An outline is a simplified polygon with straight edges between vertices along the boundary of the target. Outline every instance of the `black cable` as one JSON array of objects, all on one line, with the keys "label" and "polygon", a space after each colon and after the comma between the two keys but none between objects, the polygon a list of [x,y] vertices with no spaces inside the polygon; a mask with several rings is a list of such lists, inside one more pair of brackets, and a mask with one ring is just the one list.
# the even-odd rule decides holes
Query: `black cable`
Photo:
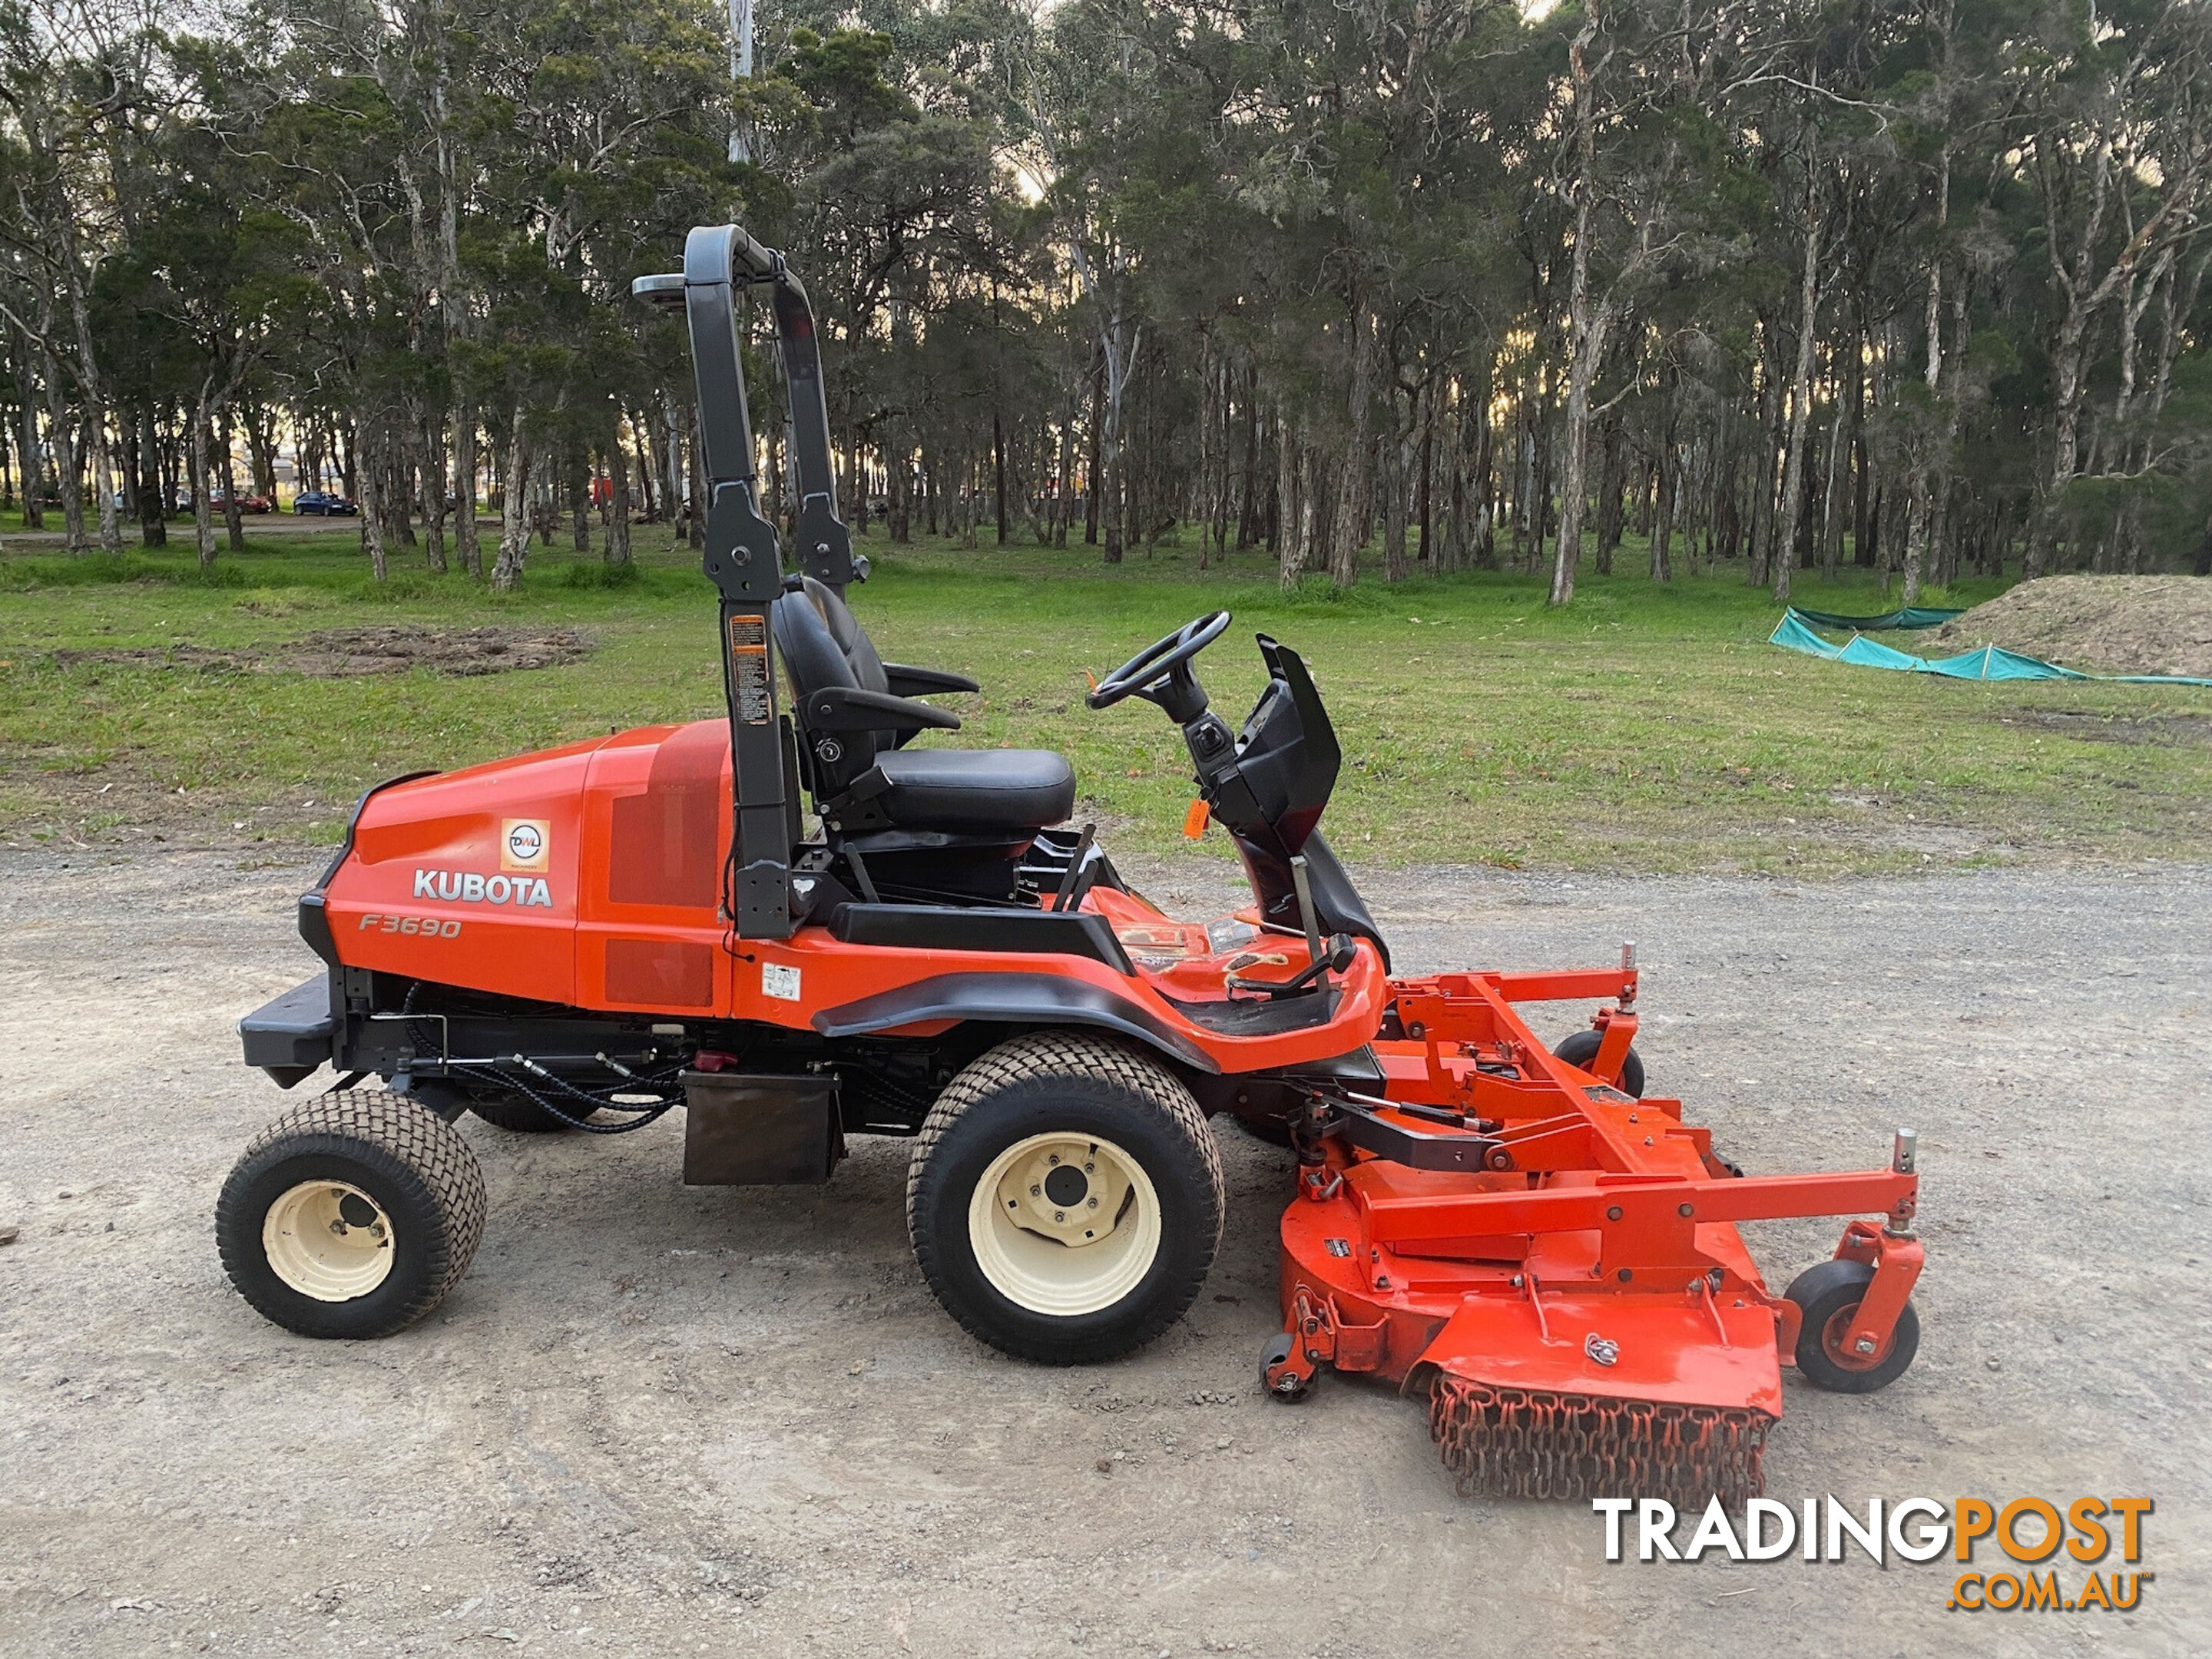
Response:
[{"label": "black cable", "polygon": [[[646,1076],[626,1079],[598,1091],[586,1090],[548,1073],[532,1073],[538,1082],[585,1103],[587,1109],[584,1117],[574,1116],[555,1105],[525,1077],[502,1068],[497,1075],[556,1121],[588,1133],[620,1134],[645,1127],[681,1103],[684,1097],[678,1078],[681,1066]],[[663,1100],[649,1103],[618,1102],[608,1097],[617,1093],[630,1093],[674,1087],[678,1092]],[[587,1121],[592,1113],[604,1110],[630,1115],[628,1121],[608,1124]]]}]

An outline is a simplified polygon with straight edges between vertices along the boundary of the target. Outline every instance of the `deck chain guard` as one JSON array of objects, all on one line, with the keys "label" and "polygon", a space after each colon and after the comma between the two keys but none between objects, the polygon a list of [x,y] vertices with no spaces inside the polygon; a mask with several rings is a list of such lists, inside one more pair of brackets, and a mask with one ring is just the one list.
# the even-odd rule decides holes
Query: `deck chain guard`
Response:
[{"label": "deck chain guard", "polygon": [[1603,1498],[1662,1498],[1686,1508],[1699,1508],[1716,1494],[1730,1508],[1764,1492],[1761,1458],[1774,1418],[1754,1411],[1589,1396],[1492,1386],[1439,1373],[1430,1386],[1430,1429],[1461,1495],[1579,1500]]}]

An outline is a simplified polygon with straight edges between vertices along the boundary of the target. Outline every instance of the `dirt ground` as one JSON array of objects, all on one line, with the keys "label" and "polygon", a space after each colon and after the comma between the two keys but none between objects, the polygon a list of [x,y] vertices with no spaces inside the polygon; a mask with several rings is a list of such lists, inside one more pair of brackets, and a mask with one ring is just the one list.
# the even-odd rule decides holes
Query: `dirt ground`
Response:
[{"label": "dirt ground", "polygon": [[557,665],[589,657],[596,645],[591,635],[564,628],[434,627],[410,625],[377,625],[321,630],[270,647],[211,648],[184,644],[150,647],[58,650],[52,654],[57,664],[197,668],[210,672],[291,672],[323,678],[352,678],[426,668],[450,676],[471,677]]},{"label": "dirt ground", "polygon": [[1951,651],[1962,652],[1989,644],[2084,672],[2212,678],[2212,580],[2185,576],[2123,576],[2075,574],[2027,581],[1942,625],[1935,637]]},{"label": "dirt ground", "polygon": [[[440,1653],[1396,1656],[1457,1650],[1622,1654],[2187,1654],[2212,1650],[2212,1355],[2206,1269],[2212,884],[2203,868],[2091,874],[2011,872],[1819,886],[1737,879],[1559,880],[1462,871],[1378,874],[1365,884],[1404,969],[1605,962],[1632,935],[1646,965],[1644,1047],[1656,1092],[1679,1092],[1750,1170],[1880,1164],[1899,1121],[1922,1131],[1924,1341],[1917,1366],[1882,1395],[1823,1396],[1795,1382],[1767,1462],[1774,1497],[2153,1497],[2136,1613],[1947,1613],[1954,1564],[1605,1565],[1599,1519],[1578,1505],[1466,1501],[1454,1496],[1416,1408],[1385,1390],[1328,1379],[1299,1407],[1258,1396],[1253,1364],[1275,1321],[1273,1229],[1288,1187],[1285,1155],[1225,1131],[1231,1209],[1225,1250],[1192,1316],[1144,1354],[1091,1370],[1034,1370],[979,1348],[935,1308],[902,1231],[904,1143],[863,1140],[826,1189],[684,1190],[676,1122],[618,1141],[513,1137],[465,1120],[491,1189],[491,1222],[472,1272],[436,1316],[383,1343],[317,1345],[264,1325],[227,1288],[210,1237],[213,1197],[238,1148],[288,1097],[238,1064],[232,1021],[312,965],[290,929],[301,870],[205,853],[0,854],[0,1222],[21,1231],[0,1253],[0,1650],[10,1655]],[[1831,1249],[1832,1224],[1762,1226],[1753,1242],[1778,1283]],[[1146,884],[1199,915],[1227,904],[1227,887],[1179,866]]]}]

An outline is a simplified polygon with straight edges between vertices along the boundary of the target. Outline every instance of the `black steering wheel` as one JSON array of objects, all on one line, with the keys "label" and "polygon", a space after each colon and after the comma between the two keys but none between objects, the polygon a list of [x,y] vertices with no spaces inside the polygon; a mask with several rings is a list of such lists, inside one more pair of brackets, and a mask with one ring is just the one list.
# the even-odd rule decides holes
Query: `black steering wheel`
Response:
[{"label": "black steering wheel", "polygon": [[1160,704],[1177,722],[1186,724],[1204,711],[1206,701],[1189,666],[1192,660],[1225,631],[1233,619],[1227,610],[1218,610],[1196,619],[1159,640],[1097,684],[1086,700],[1091,709],[1103,709],[1135,695]]}]

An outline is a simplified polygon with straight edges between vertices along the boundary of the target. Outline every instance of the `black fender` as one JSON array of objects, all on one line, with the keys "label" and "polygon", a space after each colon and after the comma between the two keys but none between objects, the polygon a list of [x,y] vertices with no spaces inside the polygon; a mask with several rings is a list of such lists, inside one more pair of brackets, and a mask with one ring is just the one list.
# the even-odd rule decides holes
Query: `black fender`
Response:
[{"label": "black fender", "polygon": [[342,966],[325,911],[325,890],[354,849],[358,821],[370,799],[380,792],[403,783],[439,775],[434,768],[401,774],[376,783],[362,793],[348,822],[343,840],[318,882],[298,900],[298,930],[304,942],[336,973]]},{"label": "black fender", "polygon": [[1212,1057],[1154,1011],[1085,980],[1029,972],[964,972],[937,975],[817,1013],[811,1023],[817,1033],[831,1039],[861,1036],[914,1024],[945,1019],[970,1020],[1025,1026],[1084,1025],[1110,1030],[1135,1040],[1182,1066],[1206,1074],[1219,1073],[1220,1066]]}]

